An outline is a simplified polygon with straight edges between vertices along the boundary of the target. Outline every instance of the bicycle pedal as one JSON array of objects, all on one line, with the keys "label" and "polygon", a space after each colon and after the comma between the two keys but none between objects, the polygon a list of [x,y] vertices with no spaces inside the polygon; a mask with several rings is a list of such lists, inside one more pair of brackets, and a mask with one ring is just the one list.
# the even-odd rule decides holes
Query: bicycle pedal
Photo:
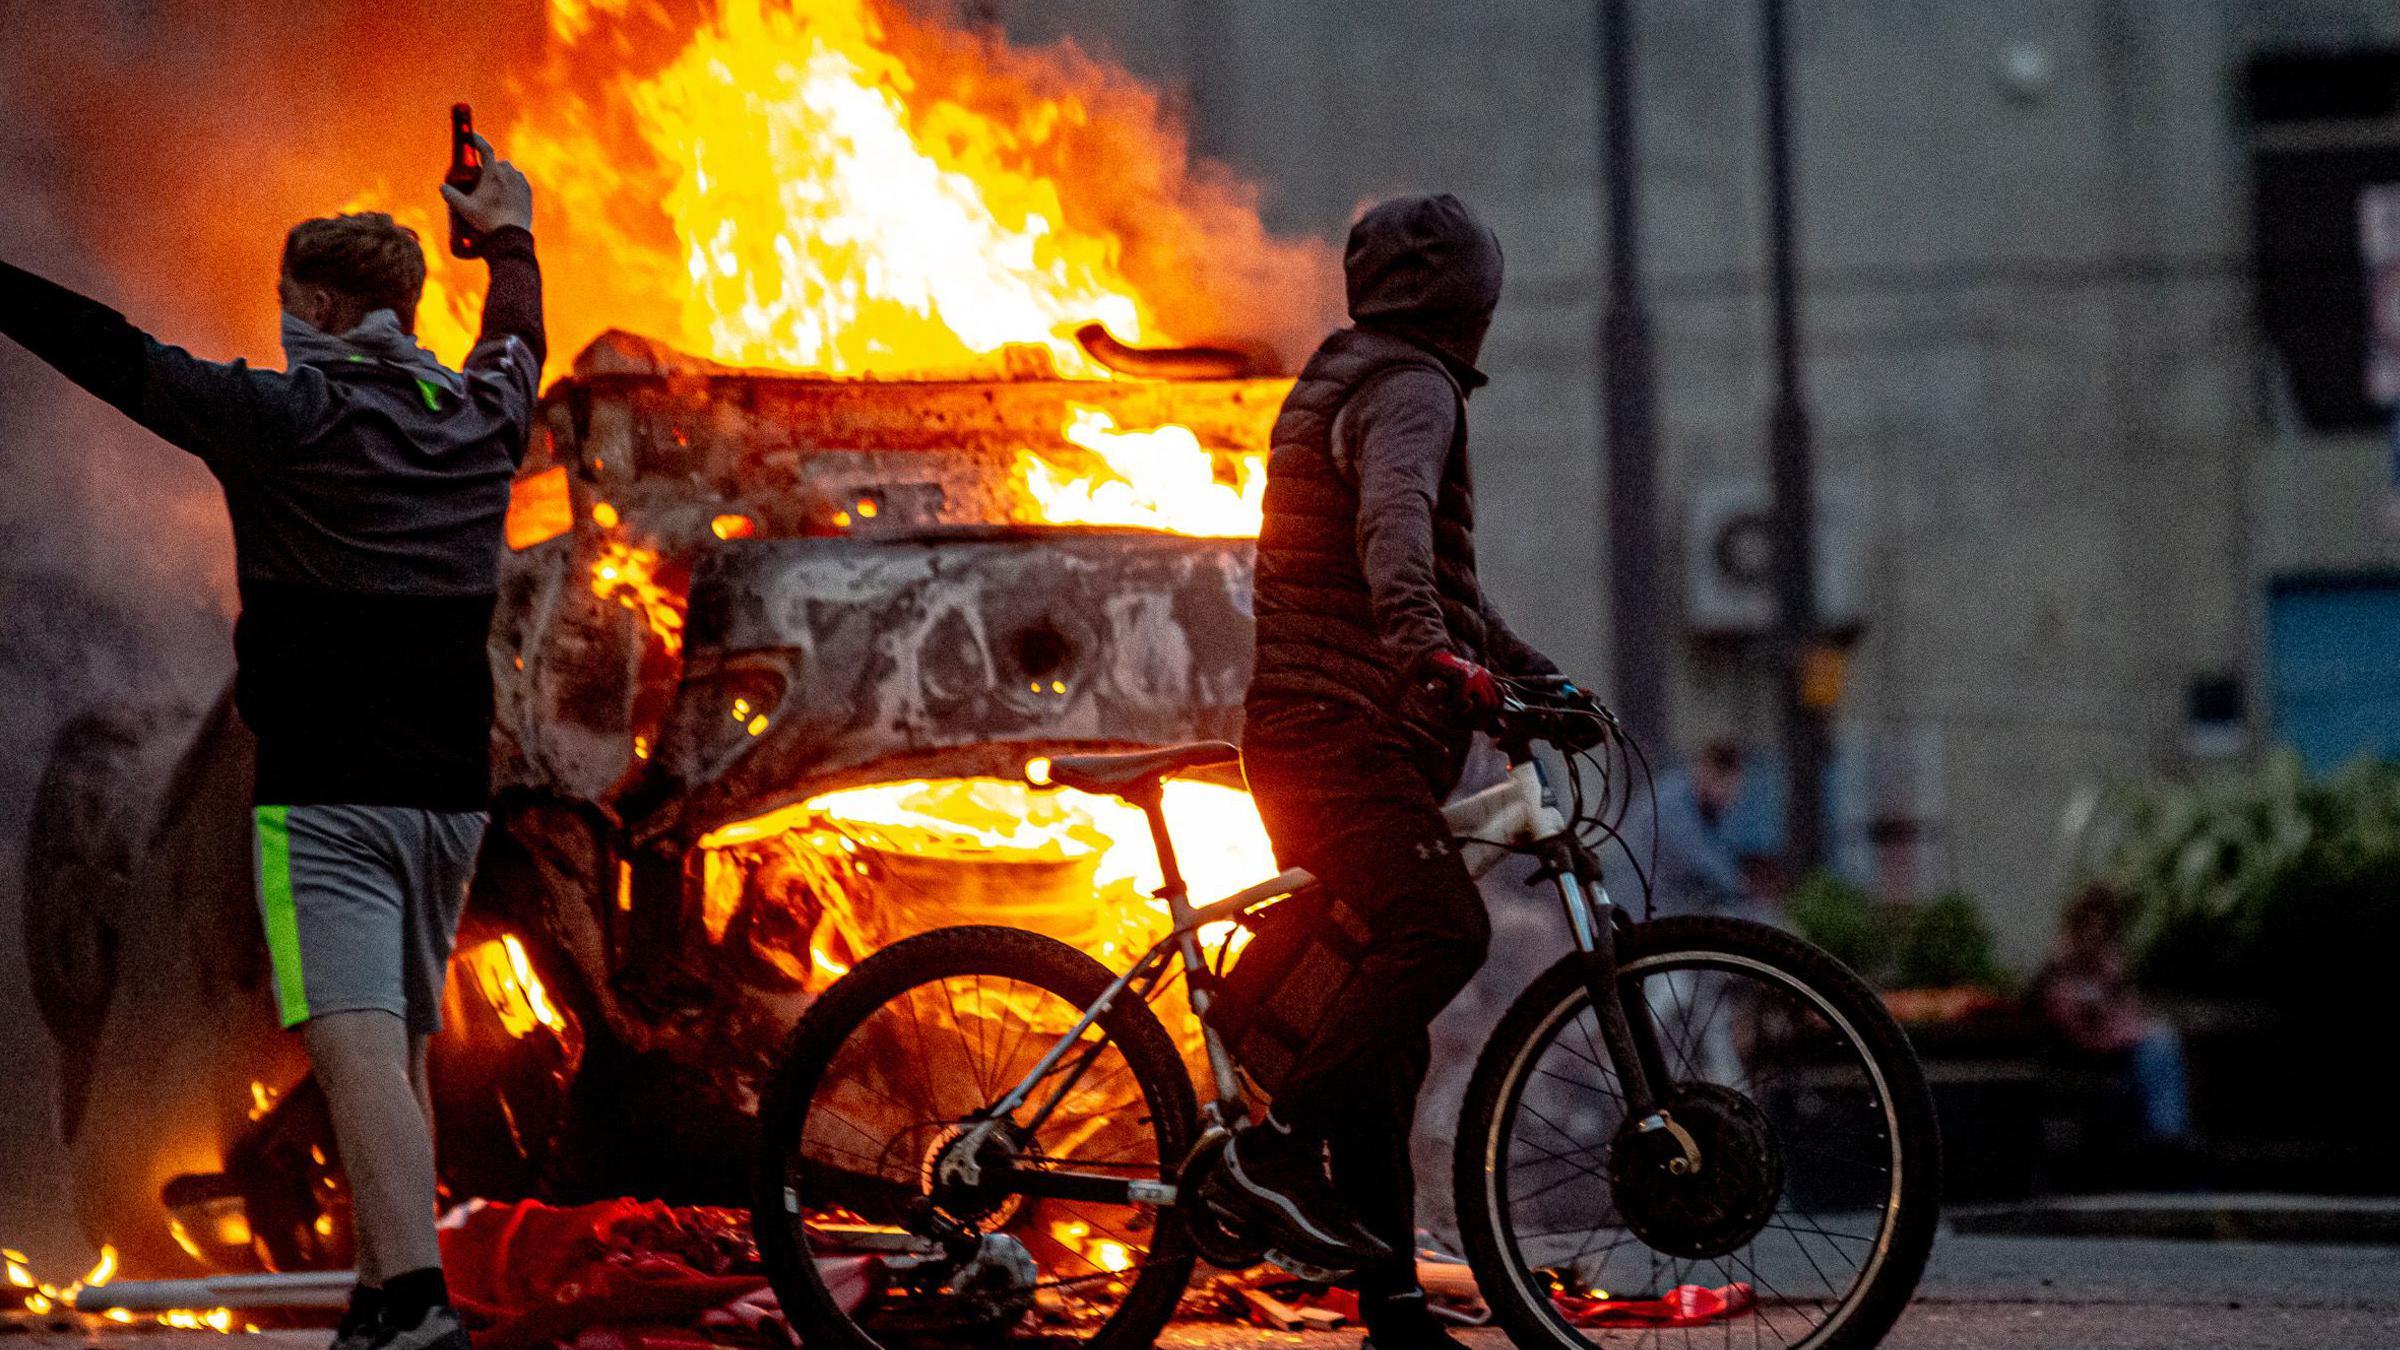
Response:
[{"label": "bicycle pedal", "polygon": [[1354,1269],[1329,1267],[1296,1259],[1279,1250],[1270,1249],[1262,1253],[1261,1259],[1305,1282],[1323,1284],[1330,1284],[1354,1273]]}]

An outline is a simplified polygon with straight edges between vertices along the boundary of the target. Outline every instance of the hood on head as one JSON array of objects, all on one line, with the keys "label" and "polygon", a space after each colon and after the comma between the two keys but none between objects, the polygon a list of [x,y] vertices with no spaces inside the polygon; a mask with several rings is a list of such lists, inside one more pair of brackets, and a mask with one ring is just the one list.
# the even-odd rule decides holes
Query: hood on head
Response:
[{"label": "hood on head", "polygon": [[1351,229],[1345,259],[1348,311],[1359,326],[1390,332],[1430,348],[1482,382],[1474,367],[1502,289],[1503,258],[1497,237],[1456,196],[1441,194],[1394,198],[1369,209]]}]

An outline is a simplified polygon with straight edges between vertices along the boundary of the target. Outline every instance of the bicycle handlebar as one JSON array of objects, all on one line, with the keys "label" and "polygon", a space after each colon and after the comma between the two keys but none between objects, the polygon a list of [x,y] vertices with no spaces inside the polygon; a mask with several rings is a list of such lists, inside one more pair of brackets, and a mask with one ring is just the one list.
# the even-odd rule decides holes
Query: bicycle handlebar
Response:
[{"label": "bicycle handlebar", "polygon": [[1593,745],[1625,734],[1614,712],[1563,674],[1524,677],[1495,677],[1503,692],[1501,707],[1483,729],[1502,742],[1539,739],[1575,745]]}]

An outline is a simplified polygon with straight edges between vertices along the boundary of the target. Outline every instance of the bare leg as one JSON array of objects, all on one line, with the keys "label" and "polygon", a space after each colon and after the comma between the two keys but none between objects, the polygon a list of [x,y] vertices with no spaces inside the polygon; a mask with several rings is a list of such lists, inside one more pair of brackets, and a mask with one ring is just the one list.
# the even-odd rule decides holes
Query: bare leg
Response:
[{"label": "bare leg", "polygon": [[364,1284],[379,1285],[402,1273],[439,1266],[440,1257],[433,1219],[435,1176],[427,1104],[419,1092],[421,1054],[398,1017],[380,1010],[336,1012],[311,1019],[302,1030],[319,1082],[325,1091],[344,1168],[351,1186]]}]

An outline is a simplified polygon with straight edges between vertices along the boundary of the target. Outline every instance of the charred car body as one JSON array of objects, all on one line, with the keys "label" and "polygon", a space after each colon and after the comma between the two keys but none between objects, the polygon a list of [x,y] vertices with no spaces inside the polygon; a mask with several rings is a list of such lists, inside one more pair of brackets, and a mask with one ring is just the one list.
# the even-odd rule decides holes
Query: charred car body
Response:
[{"label": "charred car body", "polygon": [[[492,656],[497,702],[494,821],[470,899],[435,1055],[444,1180],[456,1195],[739,1200],[756,1082],[807,998],[866,951],[921,928],[985,917],[1045,929],[1098,950],[1134,936],[1149,916],[1110,912],[1106,822],[1008,795],[1029,758],[1067,749],[1125,748],[1236,734],[1249,659],[1249,541],[1050,521],[1026,479],[1095,465],[1061,430],[1186,428],[1220,488],[1257,469],[1286,381],[1238,378],[1058,380],[1029,359],[989,380],[866,381],[730,372],[612,333],[545,395],[540,431],[515,488]],[[248,851],[248,737],[224,700],[202,715],[99,708],[63,732],[44,783],[28,859],[28,958],[64,1067],[61,1113],[83,1225],[143,1269],[336,1264],[349,1256],[337,1161],[295,1039],[276,1035]]]}]

